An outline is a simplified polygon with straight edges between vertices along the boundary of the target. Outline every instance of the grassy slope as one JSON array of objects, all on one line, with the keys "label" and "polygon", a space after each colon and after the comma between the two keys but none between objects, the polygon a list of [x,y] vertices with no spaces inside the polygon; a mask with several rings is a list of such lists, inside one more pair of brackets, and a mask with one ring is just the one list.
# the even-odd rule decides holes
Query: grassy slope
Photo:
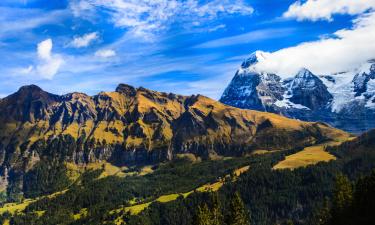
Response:
[{"label": "grassy slope", "polygon": [[63,191],[57,192],[52,194],[36,198],[37,199],[27,199],[19,203],[9,203],[3,204],[5,205],[0,208],[0,215],[5,213],[6,212],[7,212],[11,214],[16,214],[24,211],[26,207],[30,205],[32,203],[36,202],[36,201],[48,198],[48,199],[52,199],[60,195],[64,194],[67,190],[65,190]]},{"label": "grassy slope", "polygon": [[320,162],[327,162],[331,160],[336,160],[336,157],[325,150],[328,147],[336,146],[342,143],[346,140],[350,140],[350,138],[349,138],[338,141],[330,142],[329,142],[304,148],[303,150],[296,153],[288,156],[273,167],[273,169],[295,169],[301,167],[305,167],[310,165],[314,165]]}]

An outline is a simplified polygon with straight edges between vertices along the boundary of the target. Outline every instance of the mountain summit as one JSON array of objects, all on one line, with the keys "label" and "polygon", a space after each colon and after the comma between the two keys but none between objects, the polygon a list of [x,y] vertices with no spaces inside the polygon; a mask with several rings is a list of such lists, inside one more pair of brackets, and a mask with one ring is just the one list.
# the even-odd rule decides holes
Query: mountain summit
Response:
[{"label": "mountain summit", "polygon": [[336,74],[326,75],[316,75],[304,67],[296,74],[291,74],[289,78],[283,79],[276,74],[255,71],[254,66],[261,60],[266,60],[266,53],[257,51],[251,54],[249,58],[244,61],[232,80],[223,93],[220,102],[233,106],[246,109],[251,109],[272,112],[293,118],[310,121],[322,121],[344,130],[355,133],[359,133],[375,127],[375,84],[375,65],[373,61],[366,62],[360,67],[351,71]]}]

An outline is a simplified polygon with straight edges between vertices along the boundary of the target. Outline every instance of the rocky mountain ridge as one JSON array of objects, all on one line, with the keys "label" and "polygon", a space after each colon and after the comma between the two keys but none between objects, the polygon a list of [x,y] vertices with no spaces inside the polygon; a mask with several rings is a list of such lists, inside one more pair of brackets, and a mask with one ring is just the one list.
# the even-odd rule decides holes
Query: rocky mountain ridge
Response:
[{"label": "rocky mountain ridge", "polygon": [[[82,93],[73,93],[61,96],[48,93],[33,85],[23,87],[17,92],[0,100],[0,164],[4,168],[16,168],[23,170],[30,167],[43,156],[44,150],[49,149],[52,144],[59,144],[54,151],[64,151],[64,159],[76,163],[85,163],[100,160],[109,160],[116,164],[153,163],[172,159],[178,153],[192,153],[206,158],[212,155],[237,155],[256,149],[285,149],[308,144],[346,134],[324,124],[296,121],[272,114],[234,108],[227,106],[201,95],[191,96],[185,96],[157,92],[142,88],[136,88],[122,84],[113,92],[102,92],[92,97]],[[26,165],[25,158],[30,165]]]},{"label": "rocky mountain ridge", "polygon": [[375,84],[375,65],[374,61],[370,61],[355,70],[331,75],[316,75],[304,67],[295,75],[290,75],[289,78],[283,78],[279,75],[265,72],[259,72],[253,67],[261,60],[266,60],[267,53],[257,51],[250,55],[249,59],[245,60],[224,92],[220,100],[220,102],[233,106],[246,109],[252,109],[277,113],[292,118],[310,121],[319,121],[326,122],[338,128],[355,133],[360,133],[375,127]]}]

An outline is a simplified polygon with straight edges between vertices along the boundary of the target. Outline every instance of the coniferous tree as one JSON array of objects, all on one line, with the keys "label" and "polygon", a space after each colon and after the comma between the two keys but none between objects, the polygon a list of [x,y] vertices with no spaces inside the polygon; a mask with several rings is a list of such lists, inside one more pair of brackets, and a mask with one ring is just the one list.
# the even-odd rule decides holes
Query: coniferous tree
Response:
[{"label": "coniferous tree", "polygon": [[212,223],[214,225],[222,225],[224,221],[223,215],[221,209],[221,205],[218,194],[217,192],[213,192],[212,194],[211,192],[212,202],[212,207],[211,211]]},{"label": "coniferous tree", "polygon": [[289,221],[286,221],[285,225],[294,225],[293,221],[291,220],[287,220]]},{"label": "coniferous tree", "polygon": [[336,178],[335,187],[333,192],[332,207],[331,211],[332,217],[331,222],[332,224],[343,225],[347,225],[350,219],[350,209],[353,199],[353,190],[352,185],[348,178],[345,176],[341,174],[339,174]]},{"label": "coniferous tree", "polygon": [[320,211],[317,217],[316,225],[324,225],[328,223],[331,219],[331,215],[330,208],[329,200],[327,199],[326,199],[323,204],[323,206]]},{"label": "coniferous tree", "polygon": [[210,211],[207,205],[205,203],[198,207],[194,223],[194,225],[213,225],[212,220],[211,212]]},{"label": "coniferous tree", "polygon": [[250,225],[248,214],[244,204],[238,192],[236,192],[231,200],[230,205],[229,214],[227,220],[227,224],[230,225]]},{"label": "coniferous tree", "polygon": [[354,213],[353,217],[356,224],[370,224],[374,223],[375,219],[374,211],[375,207],[375,171],[373,171],[372,174],[366,177],[362,178],[357,182],[354,194],[353,205],[353,213]]}]

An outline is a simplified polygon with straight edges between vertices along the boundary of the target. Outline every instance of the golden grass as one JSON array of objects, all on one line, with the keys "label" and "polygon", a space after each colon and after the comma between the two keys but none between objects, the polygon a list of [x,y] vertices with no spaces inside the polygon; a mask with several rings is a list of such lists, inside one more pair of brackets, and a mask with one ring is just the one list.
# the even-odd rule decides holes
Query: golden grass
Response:
[{"label": "golden grass", "polygon": [[250,166],[246,166],[235,170],[234,172],[235,176],[239,177],[237,176],[239,176],[250,169]]},{"label": "golden grass", "polygon": [[65,164],[67,168],[67,174],[69,178],[73,181],[77,180],[80,176],[83,173],[87,170],[94,170],[105,169],[99,177],[99,179],[104,178],[108,176],[114,176],[125,177],[126,175],[123,171],[122,173],[122,168],[115,166],[110,163],[104,161],[102,162],[89,163],[87,164],[79,165],[72,163],[67,163]]},{"label": "golden grass", "polygon": [[46,211],[43,210],[39,211],[35,211],[35,212],[39,218],[40,217],[43,216],[45,212]]},{"label": "golden grass", "polygon": [[259,150],[255,150],[249,154],[252,155],[260,155],[272,153],[277,152],[282,150],[264,150],[260,149]]},{"label": "golden grass", "polygon": [[148,202],[146,203],[140,204],[128,207],[125,208],[125,211],[130,213],[132,215],[136,215],[138,214],[148,207],[152,202]]},{"label": "golden grass", "polygon": [[79,124],[75,122],[71,124],[67,127],[66,128],[66,129],[61,133],[65,135],[69,135],[76,139],[78,138],[79,134]]},{"label": "golden grass", "polygon": [[9,212],[11,214],[16,214],[16,213],[24,211],[27,206],[32,203],[36,201],[37,200],[28,199],[20,203],[8,203],[4,204],[4,206],[0,208],[0,215],[4,214],[5,212]]},{"label": "golden grass", "polygon": [[[11,214],[15,214],[24,211],[26,207],[32,203],[33,203],[44,198],[48,198],[50,199],[62,194],[63,194],[68,190],[64,190],[62,191],[53,193],[53,194],[42,196],[35,199],[25,199],[23,202],[19,203],[8,203],[4,204],[4,206],[0,208],[0,215],[1,215],[6,212],[8,212]],[[41,213],[45,213],[41,211],[39,211],[35,212],[39,215]]]},{"label": "golden grass", "polygon": [[186,159],[190,161],[191,162],[201,162],[201,159],[193,154],[191,153],[186,153],[182,154],[178,154],[177,153],[176,158],[181,159]]},{"label": "golden grass", "polygon": [[196,189],[199,192],[205,192],[214,191],[214,192],[219,190],[224,184],[224,182],[220,181],[210,184],[207,184],[200,187]]},{"label": "golden grass", "polygon": [[[323,145],[310,146],[305,148],[301,151],[294,154],[288,156],[282,161],[276,164],[273,168],[274,169],[293,169],[301,167],[305,167],[307,166],[316,164],[320,162],[328,162],[336,159],[336,157],[325,151],[325,149],[326,145],[321,144]],[[335,144],[338,142],[333,142],[329,144]]]},{"label": "golden grass", "polygon": [[76,220],[78,220],[87,216],[88,212],[87,208],[82,208],[84,209],[81,209],[79,213],[73,215],[73,219]]},{"label": "golden grass", "polygon": [[[120,121],[116,121],[108,123],[109,122],[104,121],[100,121],[97,125],[94,131],[93,136],[96,140],[98,140],[102,142],[105,140],[107,144],[119,143],[123,142],[122,131],[124,127],[123,123]],[[117,130],[119,134],[115,134],[110,131],[105,131],[110,128],[115,129]]]},{"label": "golden grass", "polygon": [[154,169],[153,171],[152,166],[146,166],[142,167],[140,172],[138,174],[139,176],[143,176],[154,172]]},{"label": "golden grass", "polygon": [[155,200],[162,203],[164,203],[176,200],[180,195],[184,196],[181,194],[168,194],[170,195],[165,195],[161,196]]}]

